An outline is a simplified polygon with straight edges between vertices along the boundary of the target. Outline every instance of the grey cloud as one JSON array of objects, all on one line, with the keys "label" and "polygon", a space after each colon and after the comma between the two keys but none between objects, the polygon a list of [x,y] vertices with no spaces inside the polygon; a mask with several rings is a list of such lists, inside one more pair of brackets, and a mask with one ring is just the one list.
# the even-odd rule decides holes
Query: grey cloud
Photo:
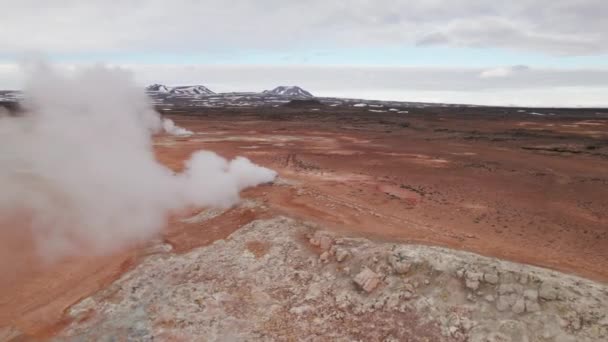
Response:
[{"label": "grey cloud", "polygon": [[374,46],[385,44],[435,44],[459,46],[490,47],[537,51],[560,55],[584,55],[608,53],[608,2],[601,0],[525,0],[506,2],[491,2],[478,0],[424,1],[357,0],[328,2],[324,0],[297,1],[257,0],[204,1],[178,0],[169,2],[160,0],[104,1],[18,1],[0,0],[0,42],[4,51],[13,52],[33,49],[54,52],[123,52],[128,51],[143,52],[156,49],[166,49],[178,51],[206,51],[218,49],[256,48],[265,49],[287,49],[297,46],[351,46],[356,43]]},{"label": "grey cloud", "polygon": [[457,20],[446,25],[430,35],[441,36],[442,40],[434,43],[444,43],[457,46],[513,48],[524,50],[538,50],[561,55],[589,55],[606,52],[603,39],[583,34],[564,33],[550,30],[539,30],[529,23],[513,21],[502,18],[481,18],[475,21],[467,20]]},{"label": "grey cloud", "polygon": [[440,32],[433,32],[431,33],[423,36],[416,41],[416,45],[421,46],[425,46],[440,45],[447,44],[451,41],[450,40],[446,35]]}]

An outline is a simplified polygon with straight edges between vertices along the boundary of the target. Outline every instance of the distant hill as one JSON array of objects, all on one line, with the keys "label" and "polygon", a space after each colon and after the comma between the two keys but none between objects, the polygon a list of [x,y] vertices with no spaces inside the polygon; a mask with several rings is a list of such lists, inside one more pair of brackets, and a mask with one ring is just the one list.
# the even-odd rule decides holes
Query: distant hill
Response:
[{"label": "distant hill", "polygon": [[[217,94],[208,88],[202,85],[172,86],[168,86],[161,84],[153,84],[145,88],[148,93],[183,95],[214,95]],[[264,90],[261,94],[266,95],[292,97],[303,98],[313,98],[314,96],[309,92],[297,86],[279,86],[271,90]]]},{"label": "distant hill", "polygon": [[194,85],[192,86],[177,86],[172,88],[169,92],[173,94],[192,95],[211,95],[216,93],[212,91],[206,87],[201,85]]},{"label": "distant hill", "polygon": [[153,92],[158,92],[167,93],[169,92],[169,88],[164,85],[160,84],[154,84],[147,87],[146,86],[146,91]]},{"label": "distant hill", "polygon": [[297,86],[280,86],[278,87],[277,87],[272,90],[266,90],[262,93],[267,94],[281,96],[307,97],[314,97],[311,93]]},{"label": "distant hill", "polygon": [[202,85],[177,86],[170,87],[160,84],[154,84],[146,87],[146,91],[150,92],[163,93],[167,93],[181,95],[211,95],[215,93],[206,87]]}]

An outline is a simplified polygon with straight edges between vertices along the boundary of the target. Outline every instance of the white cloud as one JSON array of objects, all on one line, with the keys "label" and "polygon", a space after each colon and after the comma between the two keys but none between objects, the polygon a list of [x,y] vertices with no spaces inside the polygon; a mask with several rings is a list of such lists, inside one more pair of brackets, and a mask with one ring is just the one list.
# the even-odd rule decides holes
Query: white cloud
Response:
[{"label": "white cloud", "polygon": [[544,52],[560,55],[594,55],[608,52],[608,2],[601,0],[523,0],[507,2],[492,2],[473,0],[432,1],[424,0],[403,1],[375,0],[332,1],[234,0],[228,2],[205,0],[197,1],[183,0],[167,1],[157,0],[120,2],[100,0],[82,1],[68,0],[48,1],[26,0],[0,0],[0,24],[0,44],[6,54],[30,50],[59,53],[136,52],[146,53],[155,50],[179,52],[226,51],[243,48],[268,49],[289,49],[295,47],[346,47],[358,45],[375,46],[402,44],[434,44],[475,47],[493,47]]},{"label": "white cloud", "polygon": [[481,78],[506,77],[512,74],[511,68],[500,67],[498,68],[484,70],[480,75]]},{"label": "white cloud", "polygon": [[521,65],[518,66],[500,67],[484,70],[480,73],[480,77],[483,78],[507,77],[519,73],[524,72],[529,70],[529,67]]}]

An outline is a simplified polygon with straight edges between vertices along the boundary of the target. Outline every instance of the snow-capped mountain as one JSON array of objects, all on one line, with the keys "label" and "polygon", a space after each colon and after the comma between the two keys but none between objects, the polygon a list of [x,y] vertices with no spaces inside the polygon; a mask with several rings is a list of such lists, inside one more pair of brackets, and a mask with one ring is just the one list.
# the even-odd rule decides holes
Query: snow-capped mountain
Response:
[{"label": "snow-capped mountain", "polygon": [[313,95],[309,92],[297,86],[281,86],[277,87],[272,90],[266,90],[262,93],[266,94],[282,96],[308,97],[313,97]]},{"label": "snow-capped mountain", "polygon": [[151,92],[155,92],[168,93],[170,89],[166,86],[161,84],[154,84],[147,87],[146,88],[147,91]]},{"label": "snow-capped mountain", "polygon": [[201,85],[194,85],[192,86],[178,86],[171,88],[169,92],[172,94],[187,95],[210,95],[215,94],[215,93],[206,87]]},{"label": "snow-capped mountain", "polygon": [[146,91],[156,93],[166,93],[180,95],[211,95],[216,94],[206,87],[201,85],[184,86],[180,86],[170,87],[160,84],[154,84],[146,87]]},{"label": "snow-capped mountain", "polygon": [[20,91],[0,91],[0,100],[5,101],[17,101],[23,99],[23,93]]}]

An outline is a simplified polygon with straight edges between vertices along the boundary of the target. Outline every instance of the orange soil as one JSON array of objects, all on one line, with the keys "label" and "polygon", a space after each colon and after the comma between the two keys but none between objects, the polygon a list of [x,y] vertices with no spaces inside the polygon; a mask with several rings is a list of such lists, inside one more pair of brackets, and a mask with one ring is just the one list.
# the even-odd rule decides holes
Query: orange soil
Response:
[{"label": "orange soil", "polygon": [[[159,137],[155,148],[159,161],[178,171],[191,153],[199,149],[213,150],[229,158],[242,154],[257,163],[274,169],[293,186],[266,185],[244,191],[243,196],[265,204],[263,209],[234,209],[201,224],[186,224],[176,219],[172,220],[163,237],[179,253],[225,238],[239,227],[255,219],[283,214],[320,223],[331,229],[378,239],[440,245],[573,273],[603,282],[608,282],[608,160],[593,155],[549,154],[521,149],[521,142],[468,139],[452,132],[476,131],[490,134],[516,128],[533,132],[542,129],[583,138],[607,139],[608,121],[597,124],[548,124],[538,121],[441,119],[409,118],[412,127],[406,128],[383,123],[349,124],[339,120],[319,123],[311,121],[260,121],[254,118],[206,118],[176,117],[177,123],[189,129],[206,134],[185,138]],[[0,327],[13,326],[28,336],[42,338],[51,336],[66,323],[63,312],[72,304],[106,286],[134,265],[147,250],[141,247],[104,257],[84,257],[72,258],[53,265],[46,265],[36,258],[31,242],[25,230],[1,229],[0,233],[2,269],[5,275],[0,283]],[[555,142],[547,137],[534,137],[525,141],[525,145]],[[252,242],[250,248],[264,254],[264,247]]]}]

